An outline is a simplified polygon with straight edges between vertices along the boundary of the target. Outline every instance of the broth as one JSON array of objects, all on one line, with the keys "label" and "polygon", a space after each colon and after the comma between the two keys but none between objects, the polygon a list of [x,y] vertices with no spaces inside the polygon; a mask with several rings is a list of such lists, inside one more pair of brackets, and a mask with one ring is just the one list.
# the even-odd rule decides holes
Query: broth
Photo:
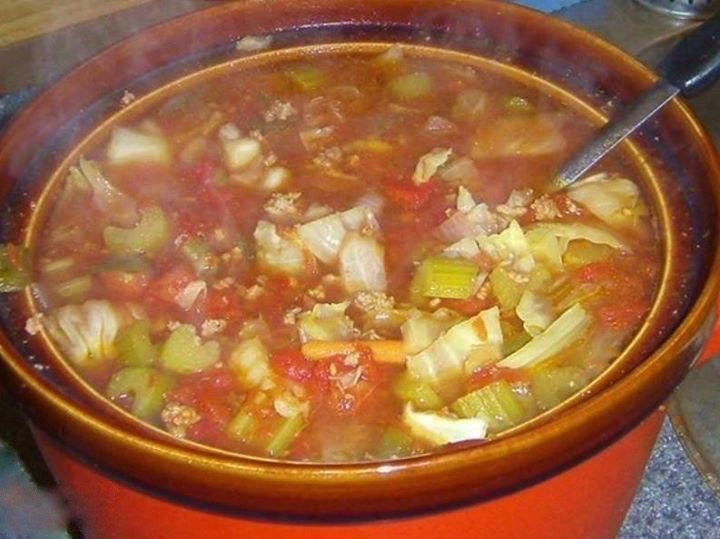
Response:
[{"label": "broth", "polygon": [[77,372],[120,407],[177,437],[252,455],[326,462],[398,458],[429,452],[448,443],[492,438],[565,401],[603,372],[639,328],[658,287],[661,251],[650,208],[637,184],[620,162],[605,160],[603,169],[560,194],[542,191],[553,171],[593,127],[553,98],[492,71],[448,61],[411,57],[396,45],[377,57],[348,54],[281,62],[228,74],[186,88],[111,133],[68,171],[36,248],[37,285],[48,305],[27,324],[32,333],[44,328]]}]

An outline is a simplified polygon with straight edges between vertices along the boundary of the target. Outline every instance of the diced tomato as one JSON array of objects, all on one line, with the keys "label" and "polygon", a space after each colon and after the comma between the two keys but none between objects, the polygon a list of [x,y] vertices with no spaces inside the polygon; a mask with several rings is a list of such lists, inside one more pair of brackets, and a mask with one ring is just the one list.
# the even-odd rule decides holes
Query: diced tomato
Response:
[{"label": "diced tomato", "polygon": [[297,382],[304,383],[310,381],[313,376],[314,362],[306,359],[299,350],[293,349],[288,349],[275,352],[271,357],[271,363],[275,369],[282,376],[293,380]]},{"label": "diced tomato", "polygon": [[430,181],[417,185],[409,181],[402,181],[400,182],[387,182],[383,187],[386,196],[390,202],[406,210],[417,210],[424,206],[431,198],[437,189],[434,182]]},{"label": "diced tomato", "polygon": [[617,329],[626,329],[640,322],[648,308],[647,302],[633,302],[631,303],[624,303],[605,306],[598,309],[597,314],[598,318],[602,324]]},{"label": "diced tomato", "polygon": [[213,179],[217,170],[216,166],[212,161],[204,160],[193,165],[189,170],[187,174],[187,177],[192,180],[199,183],[210,183]]},{"label": "diced tomato", "polygon": [[599,283],[608,282],[616,278],[617,274],[617,270],[610,264],[606,262],[592,262],[580,268],[576,274],[576,278],[583,283]]},{"label": "diced tomato", "polygon": [[478,389],[498,380],[503,379],[512,384],[518,382],[525,383],[529,383],[529,377],[527,373],[524,369],[513,369],[493,366],[493,365],[475,369],[467,383],[470,391]]},{"label": "diced tomato", "polygon": [[169,303],[175,303],[175,299],[180,292],[192,281],[196,279],[195,273],[188,265],[180,264],[162,274],[153,280],[149,289],[151,296],[159,300]]},{"label": "diced tomato", "polygon": [[125,300],[130,300],[139,299],[144,293],[150,282],[150,278],[146,273],[140,272],[129,272],[118,270],[111,270],[101,272],[97,275],[109,295],[115,298]]},{"label": "diced tomato", "polygon": [[239,296],[233,289],[226,289],[218,290],[213,288],[209,288],[206,295],[202,310],[206,318],[215,319],[223,319],[229,322],[240,320],[244,318],[244,313]]}]

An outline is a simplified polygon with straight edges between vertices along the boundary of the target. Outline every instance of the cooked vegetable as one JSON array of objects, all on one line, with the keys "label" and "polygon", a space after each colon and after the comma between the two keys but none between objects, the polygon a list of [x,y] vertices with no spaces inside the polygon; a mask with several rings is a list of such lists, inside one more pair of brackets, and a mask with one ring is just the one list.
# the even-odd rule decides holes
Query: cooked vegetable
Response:
[{"label": "cooked vegetable", "polygon": [[415,276],[411,284],[411,295],[428,298],[445,298],[466,299],[478,288],[477,280],[479,269],[477,265],[464,259],[454,259],[439,257],[431,257],[424,260],[416,271]]},{"label": "cooked vegetable", "polygon": [[455,418],[427,412],[416,412],[409,403],[405,406],[402,418],[404,423],[414,435],[435,445],[440,445],[474,439],[485,439],[488,425],[484,418]]},{"label": "cooked vegetable", "polygon": [[565,149],[566,141],[560,128],[562,117],[548,114],[536,114],[534,115],[513,115],[503,116],[482,126],[474,135],[470,155],[475,159],[481,159],[507,157],[515,156],[520,157],[529,157],[546,155],[556,153]]},{"label": "cooked vegetable", "polygon": [[406,101],[411,101],[428,95],[432,90],[432,81],[429,75],[423,72],[416,72],[398,76],[392,79],[388,84],[388,88],[394,97]]},{"label": "cooked vegetable", "polygon": [[412,404],[414,409],[423,410],[437,410],[443,406],[443,402],[439,395],[434,391],[430,384],[424,381],[415,378],[405,373],[394,382],[393,389],[394,394],[404,402],[408,402]]},{"label": "cooked vegetable", "polygon": [[113,343],[118,331],[125,323],[127,316],[121,309],[114,306],[108,301],[102,300],[90,300],[80,305],[66,305],[55,310],[42,318],[42,322],[50,335],[65,355],[77,366],[84,369],[95,367],[105,364],[115,356],[115,349]]},{"label": "cooked vegetable", "polygon": [[500,361],[497,365],[508,368],[519,368],[531,366],[572,345],[582,334],[590,322],[588,315],[578,302],[559,317],[544,331],[536,336],[522,348]]},{"label": "cooked vegetable", "polygon": [[451,117],[456,121],[468,124],[476,123],[483,115],[487,108],[488,97],[484,91],[477,89],[469,89],[459,93],[456,98],[451,110]]},{"label": "cooked vegetable", "polygon": [[447,148],[436,148],[424,155],[419,159],[412,177],[413,182],[417,185],[429,181],[436,173],[441,166],[446,163],[452,153],[452,150]]},{"label": "cooked vegetable", "polygon": [[170,164],[171,156],[168,140],[159,133],[150,133],[122,127],[115,127],[112,131],[107,150],[107,156],[110,162],[115,165],[130,163],[155,163],[165,165]]},{"label": "cooked vegetable", "polygon": [[286,70],[285,73],[297,89],[303,92],[309,92],[320,88],[325,82],[325,75],[321,70],[313,66],[305,65],[299,65]]},{"label": "cooked vegetable", "polygon": [[388,459],[399,458],[411,453],[413,438],[401,430],[393,427],[387,427],[384,432],[373,453],[375,457],[382,459]]},{"label": "cooked vegetable", "polygon": [[303,344],[301,348],[303,356],[309,359],[314,360],[320,359],[337,355],[347,355],[357,351],[358,348],[365,348],[371,351],[374,359],[381,363],[404,364],[406,355],[403,341],[366,340],[355,340],[353,341],[310,341]]},{"label": "cooked vegetable", "polygon": [[346,235],[339,253],[339,270],[344,288],[349,293],[354,293],[360,291],[382,291],[386,289],[387,282],[384,261],[384,250],[381,244],[374,238],[362,235],[356,232],[351,232]]},{"label": "cooked vegetable", "polygon": [[305,418],[300,414],[293,417],[284,419],[280,426],[271,438],[265,449],[270,456],[277,457],[282,456],[287,451],[289,447],[300,432],[306,425]]},{"label": "cooked vegetable", "polygon": [[501,379],[469,393],[459,398],[450,405],[451,410],[461,417],[469,418],[474,417],[479,417],[486,420],[490,431],[497,432],[515,426],[527,418],[527,414],[521,403],[513,392],[507,380]]},{"label": "cooked vegetable", "polygon": [[170,227],[162,209],[156,205],[141,211],[142,219],[132,228],[127,229],[109,226],[104,229],[103,236],[107,248],[115,255],[125,256],[139,254],[153,254],[162,248],[169,239]]},{"label": "cooked vegetable", "polygon": [[345,313],[348,306],[349,302],[334,304],[316,304],[311,311],[302,313],[298,316],[297,323],[300,338],[302,342],[317,341],[336,341],[350,339],[357,334],[353,321]]},{"label": "cooked vegetable", "polygon": [[524,329],[529,335],[534,336],[545,330],[553,322],[553,313],[550,303],[544,298],[525,288],[517,304],[516,311],[518,317],[523,323]]},{"label": "cooked vegetable", "polygon": [[572,200],[581,204],[602,220],[612,226],[619,227],[631,227],[636,225],[640,217],[648,215],[648,209],[640,197],[639,189],[635,183],[625,178],[617,177],[611,177],[604,173],[600,173],[586,178],[574,184],[567,190],[567,194]]},{"label": "cooked vegetable", "polygon": [[14,292],[21,290],[30,283],[30,259],[28,249],[23,246],[18,246],[8,243],[4,244],[0,244],[0,293]]},{"label": "cooked vegetable", "polygon": [[500,266],[498,266],[490,273],[489,280],[494,295],[503,309],[512,309],[517,306],[525,290],[527,283],[523,277]]},{"label": "cooked vegetable", "polygon": [[150,335],[150,323],[146,320],[136,320],[120,330],[115,338],[114,343],[117,354],[117,362],[125,366],[131,367],[152,365],[156,360],[158,356],[158,348],[152,343]]},{"label": "cooked vegetable", "polygon": [[217,341],[209,341],[202,343],[196,332],[194,327],[188,324],[183,324],[173,330],[161,348],[159,358],[160,364],[168,371],[178,374],[189,374],[205,370],[217,362],[220,357],[220,347]]},{"label": "cooked vegetable", "polygon": [[181,251],[191,265],[200,276],[211,276],[217,273],[219,262],[218,258],[212,251],[206,242],[198,238],[191,238],[182,244]]},{"label": "cooked vegetable", "polygon": [[542,409],[546,410],[552,408],[580,390],[588,384],[588,375],[586,371],[580,367],[576,366],[564,366],[560,367],[539,368],[533,374],[531,383],[533,394]]},{"label": "cooked vegetable", "polygon": [[81,299],[91,290],[93,283],[91,276],[86,275],[79,277],[58,284],[55,289],[55,292],[62,297],[69,300],[76,300]]},{"label": "cooked vegetable", "polygon": [[243,340],[232,352],[228,359],[228,365],[236,374],[241,384],[248,389],[255,388],[259,388],[265,390],[269,389],[275,385],[274,378],[274,374],[270,366],[268,351],[258,337]]},{"label": "cooked vegetable", "polygon": [[499,359],[500,349],[502,345],[503,337],[499,322],[499,311],[497,307],[483,311],[469,319],[453,326],[438,338],[422,352],[408,357],[406,364],[410,375],[424,381],[437,385],[448,379],[462,377],[464,363],[471,351],[481,347],[490,359]]},{"label": "cooked vegetable", "polygon": [[409,354],[415,354],[426,348],[445,331],[460,321],[458,316],[452,313],[446,312],[439,310],[431,314],[415,310],[402,325],[401,329],[405,350]]},{"label": "cooked vegetable", "polygon": [[583,223],[575,222],[573,223],[539,223],[529,228],[528,234],[536,233],[538,231],[554,234],[558,239],[564,241],[562,251],[567,247],[567,242],[574,240],[586,240],[593,243],[607,245],[616,249],[627,251],[629,250],[628,246],[612,234],[604,230]]},{"label": "cooked vegetable", "polygon": [[81,157],[78,167],[70,167],[68,181],[73,177],[76,182],[89,184],[93,194],[93,204],[115,223],[124,226],[129,226],[135,223],[139,216],[136,203],[133,199],[116,188],[102,173],[97,163]]},{"label": "cooked vegetable", "polygon": [[241,408],[240,410],[231,420],[226,427],[225,432],[230,438],[244,443],[249,443],[255,433],[257,422],[252,414]]},{"label": "cooked vegetable", "polygon": [[257,224],[254,235],[257,246],[257,257],[259,266],[264,270],[290,274],[301,274],[305,272],[306,266],[306,258],[301,245],[293,235],[285,232],[279,233],[275,224],[260,220]]},{"label": "cooked vegetable", "polygon": [[158,416],[164,404],[164,396],[174,385],[173,378],[154,368],[139,366],[134,366],[121,369],[112,376],[106,388],[106,394],[111,400],[130,399],[131,403],[130,408],[131,413],[140,419],[149,420]]}]

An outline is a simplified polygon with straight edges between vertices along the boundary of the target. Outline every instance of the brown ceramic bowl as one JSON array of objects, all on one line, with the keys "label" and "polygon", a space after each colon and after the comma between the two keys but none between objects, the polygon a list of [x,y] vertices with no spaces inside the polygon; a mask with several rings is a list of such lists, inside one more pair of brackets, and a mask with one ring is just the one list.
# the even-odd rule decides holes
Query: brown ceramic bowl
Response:
[{"label": "brown ceramic bowl", "polygon": [[[664,249],[663,281],[655,303],[641,330],[619,359],[584,391],[556,409],[493,441],[448,447],[432,455],[389,462],[333,465],[282,462],[236,454],[174,439],[160,431],[144,425],[100,398],[67,367],[44,337],[32,339],[23,332],[24,321],[34,310],[30,295],[1,299],[0,374],[37,426],[76,455],[127,481],[174,497],[229,510],[247,510],[271,516],[311,518],[373,517],[436,508],[491,497],[529,484],[582,460],[635,426],[664,399],[692,365],[708,335],[720,276],[718,269],[718,201],[720,197],[720,166],[714,148],[683,102],[676,101],[621,149],[654,205]],[[651,72],[605,42],[556,19],[512,5],[481,0],[429,1],[278,0],[223,3],[155,27],[112,47],[73,71],[26,108],[0,140],[0,174],[4,204],[4,240],[33,244],[57,184],[68,164],[113,124],[192,81],[254,63],[303,54],[332,54],[337,50],[373,53],[393,42],[409,43],[411,54],[461,58],[538,85],[599,125],[607,109],[626,102],[656,79]],[[274,34],[273,51],[245,58],[232,45],[240,35]],[[120,110],[119,101],[125,89],[140,97],[132,106]]]}]

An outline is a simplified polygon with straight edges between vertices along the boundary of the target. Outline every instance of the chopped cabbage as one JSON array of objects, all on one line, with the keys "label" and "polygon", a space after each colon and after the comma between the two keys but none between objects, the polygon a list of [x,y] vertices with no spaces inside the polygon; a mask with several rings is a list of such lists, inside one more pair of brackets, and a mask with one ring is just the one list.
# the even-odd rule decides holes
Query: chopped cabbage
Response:
[{"label": "chopped cabbage", "polygon": [[118,224],[129,226],[136,222],[139,217],[136,202],[129,196],[117,189],[101,172],[96,163],[81,157],[79,161],[79,167],[70,167],[69,174],[78,184],[83,185],[89,184],[93,193],[93,204],[100,210],[106,213],[112,221]]},{"label": "chopped cabbage", "polygon": [[508,264],[509,268],[519,273],[528,274],[533,270],[535,263],[527,240],[523,231],[517,222],[513,220],[507,228],[498,234],[487,236],[483,236],[476,238],[479,248],[497,262],[504,262]]},{"label": "chopped cabbage", "polygon": [[416,412],[410,403],[407,403],[403,411],[402,420],[414,435],[436,445],[440,445],[468,440],[481,439],[486,437],[488,424],[484,418],[457,418],[429,412]]},{"label": "chopped cabbage", "polygon": [[272,388],[275,384],[274,380],[275,376],[270,365],[269,355],[266,348],[258,337],[253,337],[244,340],[233,350],[228,360],[228,367],[235,372],[241,385],[247,389],[258,388],[265,390]]},{"label": "chopped cabbage", "polygon": [[475,134],[471,150],[471,156],[475,159],[492,158],[518,156],[537,156],[551,154],[563,150],[566,146],[566,141],[559,126],[562,121],[562,116],[557,114],[538,114],[534,115],[515,115],[503,116],[492,122],[481,126]]},{"label": "chopped cabbage", "polygon": [[452,153],[452,150],[447,148],[436,148],[424,155],[419,159],[412,177],[413,182],[417,185],[427,182],[437,172],[440,167],[446,163]]},{"label": "chopped cabbage", "polygon": [[131,228],[122,228],[108,225],[103,231],[103,238],[108,249],[115,254],[127,256],[142,254],[152,254],[160,250],[170,238],[170,225],[162,209],[158,206],[151,206],[141,211],[142,216],[139,222]]},{"label": "chopped cabbage", "polygon": [[407,358],[406,367],[411,376],[436,385],[446,380],[461,377],[464,371],[464,363],[472,351],[480,349],[488,355],[488,359],[494,360],[499,358],[503,340],[499,317],[499,310],[496,306],[481,312],[475,316],[453,326],[437,338],[426,348],[420,352]]},{"label": "chopped cabbage", "polygon": [[117,127],[113,129],[107,151],[107,155],[110,162],[117,165],[135,162],[151,162],[165,165],[170,163],[171,159],[170,147],[167,140],[163,135],[155,133],[148,133],[122,127]]},{"label": "chopped cabbage", "polygon": [[530,366],[550,357],[569,346],[580,337],[590,322],[590,318],[580,304],[578,302],[567,310],[548,327],[521,348],[496,364],[506,368],[521,368]]},{"label": "chopped cabbage", "polygon": [[523,293],[516,308],[516,313],[518,317],[523,323],[524,328],[527,333],[532,336],[537,335],[546,329],[553,321],[553,313],[550,303],[544,298],[527,289]]},{"label": "chopped cabbage", "polygon": [[412,311],[405,322],[401,325],[401,331],[405,347],[406,353],[411,354],[417,353],[428,347],[434,341],[445,331],[454,325],[458,322],[458,317],[451,311],[439,309],[433,313],[428,313],[416,310]]},{"label": "chopped cabbage", "polygon": [[602,173],[586,178],[568,188],[567,196],[576,202],[581,204],[599,218],[612,226],[619,227],[635,226],[639,217],[648,214],[648,210],[640,199],[640,193],[636,184],[628,179],[617,177],[611,177],[606,174]]},{"label": "chopped cabbage", "polygon": [[99,366],[114,358],[115,354],[114,341],[119,329],[132,318],[123,308],[117,307],[105,300],[90,300],[80,305],[67,305],[59,308],[42,317],[42,323],[55,343],[59,346],[62,351],[75,365],[81,368],[90,368]]},{"label": "chopped cabbage", "polygon": [[333,341],[340,341],[347,340],[357,337],[358,332],[354,326],[353,321],[345,313],[350,302],[332,304],[316,304],[311,311],[302,313],[298,316],[297,323],[300,338],[303,343],[316,340]]},{"label": "chopped cabbage", "polygon": [[342,245],[339,254],[339,272],[345,290],[351,294],[360,291],[382,291],[386,289],[387,281],[384,263],[384,250],[381,244],[373,238],[349,231]]},{"label": "chopped cabbage", "polygon": [[458,189],[457,197],[456,202],[456,206],[459,211],[466,213],[473,209],[477,205],[471,193],[465,187],[461,185]]},{"label": "chopped cabbage", "polygon": [[630,248],[613,234],[602,229],[581,223],[573,222],[575,223],[539,223],[534,225],[528,229],[528,234],[553,233],[560,241],[560,248],[563,254],[567,247],[568,241],[583,239],[598,244],[603,244],[624,251],[630,251]]},{"label": "chopped cabbage", "polygon": [[275,224],[260,219],[253,234],[257,247],[257,261],[263,269],[289,274],[299,274],[304,273],[306,266],[306,257],[301,244],[292,234],[279,234]]}]

